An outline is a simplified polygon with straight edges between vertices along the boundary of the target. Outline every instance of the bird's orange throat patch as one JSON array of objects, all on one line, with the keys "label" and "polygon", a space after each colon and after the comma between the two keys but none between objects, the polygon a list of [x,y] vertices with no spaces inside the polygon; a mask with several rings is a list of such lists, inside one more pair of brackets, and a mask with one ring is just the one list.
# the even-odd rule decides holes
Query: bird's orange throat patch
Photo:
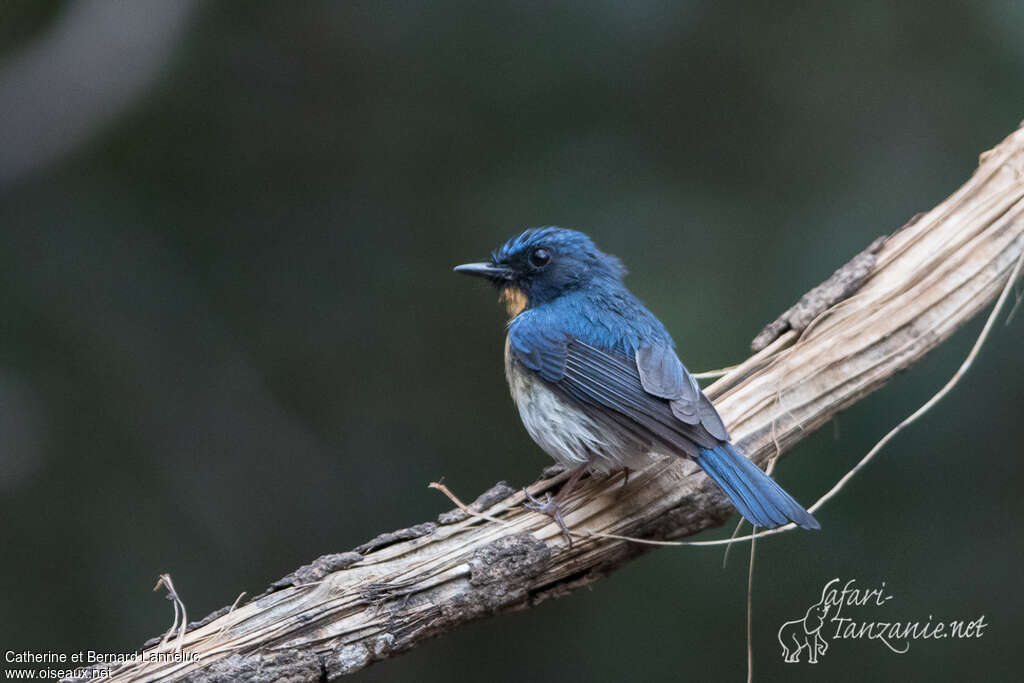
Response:
[{"label": "bird's orange throat patch", "polygon": [[510,319],[516,317],[526,308],[528,301],[526,295],[520,288],[513,286],[507,286],[502,289],[499,297],[499,301],[504,304]]}]

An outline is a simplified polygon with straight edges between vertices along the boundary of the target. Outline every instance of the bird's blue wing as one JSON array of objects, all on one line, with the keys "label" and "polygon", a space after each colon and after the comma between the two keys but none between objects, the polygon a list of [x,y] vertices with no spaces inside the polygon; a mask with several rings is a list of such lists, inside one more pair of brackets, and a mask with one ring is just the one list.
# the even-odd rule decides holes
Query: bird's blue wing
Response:
[{"label": "bird's blue wing", "polygon": [[722,441],[729,441],[729,436],[724,424],[713,405],[700,389],[695,379],[682,364],[672,348],[666,345],[646,345],[639,348],[636,353],[636,365],[643,388],[649,393],[669,401],[673,414],[687,424],[703,426],[711,435]]},{"label": "bird's blue wing", "polygon": [[566,397],[577,402],[591,416],[652,442],[664,443],[674,450],[696,456],[698,447],[711,448],[728,439],[728,434],[718,414],[670,347],[643,347],[632,356],[590,345],[567,333],[531,323],[525,319],[517,319],[509,330],[509,352],[512,358]]},{"label": "bird's blue wing", "polygon": [[560,381],[564,375],[567,353],[567,344],[570,338],[567,334],[539,326],[518,324],[511,327],[509,333],[509,350],[513,358],[529,370],[537,374],[545,381],[554,383]]}]

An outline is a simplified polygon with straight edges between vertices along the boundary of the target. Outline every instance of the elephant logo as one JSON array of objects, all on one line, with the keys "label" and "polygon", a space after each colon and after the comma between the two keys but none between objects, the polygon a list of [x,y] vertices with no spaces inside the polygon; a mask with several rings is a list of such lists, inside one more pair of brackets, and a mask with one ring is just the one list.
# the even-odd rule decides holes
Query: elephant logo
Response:
[{"label": "elephant logo", "polygon": [[801,653],[806,650],[807,654],[807,661],[812,664],[817,663],[819,655],[824,655],[828,648],[828,642],[822,637],[821,632],[831,609],[835,606],[826,601],[824,589],[821,599],[809,608],[803,618],[786,622],[778,630],[778,639],[782,649],[783,658],[786,663],[796,663],[800,661]]}]

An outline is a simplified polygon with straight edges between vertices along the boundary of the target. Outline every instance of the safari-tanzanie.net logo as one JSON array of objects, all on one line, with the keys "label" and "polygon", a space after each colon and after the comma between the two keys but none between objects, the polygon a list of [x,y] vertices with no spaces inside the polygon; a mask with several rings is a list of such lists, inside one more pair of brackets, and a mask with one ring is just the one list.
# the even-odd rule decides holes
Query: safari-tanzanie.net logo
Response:
[{"label": "safari-tanzanie.net logo", "polygon": [[888,613],[881,611],[894,596],[888,592],[885,581],[875,588],[859,588],[855,579],[849,579],[844,583],[837,577],[829,581],[822,590],[819,600],[808,608],[803,617],[786,622],[778,629],[778,641],[781,646],[783,660],[788,663],[808,662],[816,663],[836,641],[851,640],[875,641],[895,654],[908,653],[912,641],[921,640],[971,639],[981,638],[988,625],[983,614],[973,619],[936,620],[930,613],[926,619],[899,620],[887,619]]}]

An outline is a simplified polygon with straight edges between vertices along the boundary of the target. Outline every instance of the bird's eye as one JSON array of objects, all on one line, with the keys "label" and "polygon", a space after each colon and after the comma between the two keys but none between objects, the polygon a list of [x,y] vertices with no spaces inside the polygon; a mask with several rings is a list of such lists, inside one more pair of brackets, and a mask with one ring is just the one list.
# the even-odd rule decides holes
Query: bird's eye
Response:
[{"label": "bird's eye", "polygon": [[550,261],[551,257],[550,251],[542,247],[537,247],[531,253],[529,259],[530,263],[533,267],[540,268],[546,265]]}]

